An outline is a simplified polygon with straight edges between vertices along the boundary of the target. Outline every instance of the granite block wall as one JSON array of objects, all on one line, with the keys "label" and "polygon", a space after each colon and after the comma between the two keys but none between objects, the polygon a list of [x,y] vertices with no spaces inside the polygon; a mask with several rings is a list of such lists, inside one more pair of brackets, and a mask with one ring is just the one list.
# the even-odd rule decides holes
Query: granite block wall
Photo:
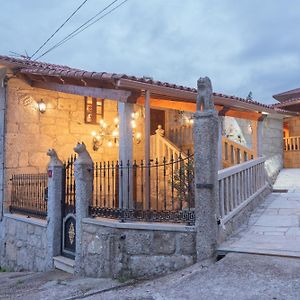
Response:
[{"label": "granite block wall", "polygon": [[1,267],[11,271],[44,271],[47,269],[46,260],[47,248],[46,225],[46,221],[35,219],[28,219],[24,216],[6,214],[0,224],[0,265]]},{"label": "granite block wall", "polygon": [[99,224],[95,221],[90,221],[86,218],[83,224],[82,244],[83,250],[83,257],[82,266],[84,275],[95,277],[109,277],[118,278],[122,277],[129,278],[142,278],[151,277],[164,274],[184,268],[194,263],[196,259],[195,236],[195,232],[191,231],[184,232],[180,231],[156,230],[147,229],[121,228],[116,228]]},{"label": "granite block wall", "polygon": [[283,168],[283,118],[275,118],[271,116],[273,115],[269,115],[263,122],[263,134],[262,153],[266,158],[265,166],[269,177],[272,182],[274,182],[281,169]]},{"label": "granite block wall", "polygon": [[[6,208],[9,201],[10,181],[12,174],[46,172],[46,167],[49,161],[46,153],[49,148],[55,148],[61,160],[66,160],[70,155],[74,153],[73,149],[77,142],[84,142],[94,161],[114,161],[118,160],[118,146],[109,147],[105,142],[99,151],[93,151],[92,146],[92,138],[91,133],[100,127],[96,124],[87,124],[83,121],[85,116],[84,109],[84,97],[70,94],[56,92],[32,87],[22,80],[13,78],[8,83],[7,115],[6,122],[5,149],[5,165],[6,169],[5,184]],[[110,125],[118,114],[118,106],[117,101],[106,99],[104,101],[104,120]],[[144,150],[144,141],[139,144],[134,144],[133,150],[135,159],[139,160],[143,158]],[[46,112],[42,114],[38,110],[37,104],[42,98],[46,105]],[[137,129],[143,134],[144,130],[143,117],[137,121]],[[135,105],[135,110],[139,109],[139,105]]]}]

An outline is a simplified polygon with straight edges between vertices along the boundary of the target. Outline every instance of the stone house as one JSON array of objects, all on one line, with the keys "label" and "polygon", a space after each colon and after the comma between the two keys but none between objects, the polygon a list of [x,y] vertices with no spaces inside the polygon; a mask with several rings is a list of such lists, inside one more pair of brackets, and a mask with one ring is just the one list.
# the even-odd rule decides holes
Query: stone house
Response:
[{"label": "stone house", "polygon": [[[70,67],[0,56],[0,182],[1,186],[0,203],[0,264],[14,269],[45,270],[53,267],[53,258],[63,254],[71,259],[67,265],[80,273],[93,276],[118,276],[125,273],[133,277],[160,274],[189,265],[195,261],[195,216],[191,192],[194,182],[188,169],[189,163],[193,163],[193,115],[196,110],[197,89],[156,81],[151,78],[79,70]],[[216,148],[218,153],[217,165],[219,170],[241,164],[252,170],[248,174],[245,170],[235,169],[244,173],[240,176],[232,175],[233,185],[246,176],[261,174],[261,163],[265,166],[270,180],[274,180],[283,165],[283,120],[295,114],[256,102],[213,92],[212,97],[215,109],[218,113],[219,125]],[[83,151],[92,161],[83,178],[76,174],[74,157],[70,157],[77,142],[83,142],[75,150],[80,155]],[[265,191],[266,185],[262,176],[262,182],[255,184],[260,194],[251,193],[253,199]],[[222,216],[233,212],[237,204],[224,204]],[[123,221],[127,218],[145,222],[131,224],[114,222],[116,217]],[[59,164],[49,164],[48,156],[66,162],[64,167]],[[85,193],[77,193],[81,180],[89,180],[83,186]],[[57,267],[67,263],[57,258],[55,262]],[[48,222],[35,217],[46,217],[48,212]],[[79,195],[90,195],[83,201]],[[223,174],[220,178],[220,189],[222,185]],[[90,182],[94,186],[88,190]],[[255,161],[255,171],[253,165],[251,160]],[[54,239],[54,228],[57,234]]]},{"label": "stone house", "polygon": [[273,96],[279,103],[273,105],[274,108],[281,109],[295,113],[297,113],[293,117],[285,118],[283,123],[284,129],[284,166],[287,168],[299,168],[300,166],[300,119],[299,115],[300,111],[300,89],[298,88],[292,90],[280,93]]}]

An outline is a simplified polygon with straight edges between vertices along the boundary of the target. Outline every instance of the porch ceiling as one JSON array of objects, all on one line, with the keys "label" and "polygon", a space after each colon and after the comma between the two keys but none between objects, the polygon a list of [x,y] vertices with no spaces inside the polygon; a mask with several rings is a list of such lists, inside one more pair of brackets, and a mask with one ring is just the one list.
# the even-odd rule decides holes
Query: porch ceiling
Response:
[{"label": "porch ceiling", "polygon": [[[150,104],[152,108],[158,108],[171,109],[182,110],[192,112],[196,112],[196,101],[192,102],[186,102],[178,100],[177,101],[173,100],[159,99],[151,97],[150,100]],[[241,109],[237,110],[233,108],[228,106],[215,104],[215,108],[218,112],[220,116],[229,116],[237,118],[252,120],[260,120],[263,115],[261,112],[249,111]],[[136,102],[141,105],[144,105],[145,101],[143,97],[139,97]]]}]

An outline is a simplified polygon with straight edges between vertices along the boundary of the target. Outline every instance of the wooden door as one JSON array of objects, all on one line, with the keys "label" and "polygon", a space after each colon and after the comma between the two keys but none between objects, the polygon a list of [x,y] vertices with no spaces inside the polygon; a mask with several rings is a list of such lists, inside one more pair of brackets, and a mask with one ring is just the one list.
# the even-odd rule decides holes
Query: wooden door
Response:
[{"label": "wooden door", "polygon": [[154,135],[156,130],[158,127],[158,125],[161,125],[164,130],[165,128],[165,111],[163,110],[151,109],[150,112],[150,134],[153,135]]}]

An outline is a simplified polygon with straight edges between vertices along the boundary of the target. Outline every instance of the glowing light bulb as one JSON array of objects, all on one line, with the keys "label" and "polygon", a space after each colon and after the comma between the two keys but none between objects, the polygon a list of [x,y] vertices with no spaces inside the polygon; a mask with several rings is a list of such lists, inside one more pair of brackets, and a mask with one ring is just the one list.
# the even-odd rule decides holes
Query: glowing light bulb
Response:
[{"label": "glowing light bulb", "polygon": [[131,122],[131,124],[132,128],[136,128],[136,123],[133,119]]},{"label": "glowing light bulb", "polygon": [[112,133],[113,136],[116,137],[117,137],[119,133],[118,132],[117,130],[114,130]]},{"label": "glowing light bulb", "polygon": [[139,132],[136,133],[136,138],[139,139],[141,138],[141,133]]},{"label": "glowing light bulb", "polygon": [[41,100],[37,103],[39,111],[42,113],[44,113],[46,110],[46,105],[43,100]]},{"label": "glowing light bulb", "polygon": [[119,124],[119,119],[120,118],[116,117],[114,118],[114,122],[116,125]]},{"label": "glowing light bulb", "polygon": [[92,131],[91,134],[93,137],[96,137],[97,133],[96,131]]},{"label": "glowing light bulb", "polygon": [[110,141],[108,141],[107,145],[109,146],[107,147],[112,147],[113,145],[114,144]]}]

